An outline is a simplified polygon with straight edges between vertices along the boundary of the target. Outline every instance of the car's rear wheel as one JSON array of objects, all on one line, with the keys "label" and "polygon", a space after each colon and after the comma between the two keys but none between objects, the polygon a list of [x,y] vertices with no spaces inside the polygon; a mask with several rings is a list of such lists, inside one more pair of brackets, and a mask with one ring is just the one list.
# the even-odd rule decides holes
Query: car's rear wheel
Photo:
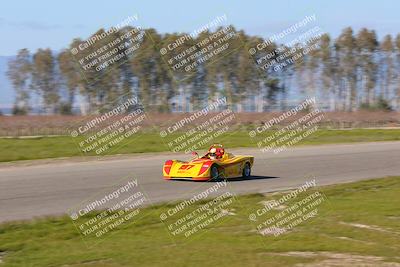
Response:
[{"label": "car's rear wheel", "polygon": [[251,167],[249,163],[247,162],[244,167],[242,172],[242,176],[243,178],[247,178],[251,176]]}]

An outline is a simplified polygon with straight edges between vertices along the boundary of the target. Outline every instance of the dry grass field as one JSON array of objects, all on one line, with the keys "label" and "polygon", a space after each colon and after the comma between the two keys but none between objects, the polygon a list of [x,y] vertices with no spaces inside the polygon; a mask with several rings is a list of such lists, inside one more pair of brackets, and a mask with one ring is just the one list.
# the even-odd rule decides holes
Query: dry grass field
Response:
[{"label": "dry grass field", "polygon": [[[82,122],[89,121],[96,116],[72,116],[60,115],[44,116],[37,115],[33,116],[0,116],[0,136],[26,136],[49,135],[69,135],[70,130],[81,124]],[[324,113],[324,118],[320,123],[320,127],[336,129],[357,128],[394,127],[400,127],[400,112],[377,112],[360,111],[356,112],[330,112]],[[235,117],[230,123],[239,128],[253,127],[264,123],[275,117],[279,117],[282,113],[235,113]],[[147,119],[141,125],[150,128],[160,128],[171,125],[172,122],[176,122],[191,115],[187,113],[177,113],[173,114],[167,113],[147,113]],[[296,116],[292,116],[284,121],[285,124],[292,122],[303,114],[297,114]],[[205,119],[214,115],[212,113],[203,118]],[[119,120],[118,115],[111,120]]]}]

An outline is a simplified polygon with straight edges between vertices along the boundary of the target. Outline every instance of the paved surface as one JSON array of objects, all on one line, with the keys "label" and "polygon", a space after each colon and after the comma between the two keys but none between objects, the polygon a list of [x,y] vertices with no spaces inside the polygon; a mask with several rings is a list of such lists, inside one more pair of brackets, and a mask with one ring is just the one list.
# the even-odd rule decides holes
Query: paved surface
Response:
[{"label": "paved surface", "polygon": [[[149,154],[104,158],[100,160],[79,161],[75,159],[67,160],[39,161],[32,163],[4,164],[0,165],[0,221],[27,219],[34,217],[55,214],[64,214],[69,209],[86,199],[103,192],[110,192],[114,190],[116,181],[124,177],[137,178],[139,183],[152,202],[169,201],[188,197],[213,185],[212,183],[177,181],[164,181],[161,176],[161,166],[166,159],[175,158],[186,160],[188,156],[168,153],[162,153],[153,155]],[[264,192],[280,190],[296,187],[315,177],[318,185],[333,184],[392,175],[400,175],[400,142],[380,142],[373,143],[316,146],[293,148],[275,155],[271,153],[262,153],[256,149],[234,149],[230,151],[236,154],[248,154],[256,156],[252,179],[230,181],[225,189],[237,193]]]}]

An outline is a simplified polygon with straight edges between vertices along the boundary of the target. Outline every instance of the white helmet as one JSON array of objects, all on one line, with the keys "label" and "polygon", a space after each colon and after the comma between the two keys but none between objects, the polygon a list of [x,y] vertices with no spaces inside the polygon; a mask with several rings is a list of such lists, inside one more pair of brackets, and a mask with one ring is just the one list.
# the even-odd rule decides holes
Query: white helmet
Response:
[{"label": "white helmet", "polygon": [[215,149],[214,147],[209,150],[209,155],[210,159],[216,159],[216,151],[217,153],[216,147]]}]

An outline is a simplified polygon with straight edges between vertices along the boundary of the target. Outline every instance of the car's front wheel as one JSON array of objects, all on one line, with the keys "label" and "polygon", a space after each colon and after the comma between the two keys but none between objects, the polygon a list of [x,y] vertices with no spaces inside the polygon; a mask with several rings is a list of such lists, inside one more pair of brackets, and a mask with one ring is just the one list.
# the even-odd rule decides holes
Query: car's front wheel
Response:
[{"label": "car's front wheel", "polygon": [[220,176],[218,168],[216,165],[213,165],[211,168],[210,172],[211,180],[214,181],[218,181],[220,178]]},{"label": "car's front wheel", "polygon": [[251,176],[251,167],[249,163],[247,162],[244,167],[242,172],[242,176],[243,178],[247,178]]}]

